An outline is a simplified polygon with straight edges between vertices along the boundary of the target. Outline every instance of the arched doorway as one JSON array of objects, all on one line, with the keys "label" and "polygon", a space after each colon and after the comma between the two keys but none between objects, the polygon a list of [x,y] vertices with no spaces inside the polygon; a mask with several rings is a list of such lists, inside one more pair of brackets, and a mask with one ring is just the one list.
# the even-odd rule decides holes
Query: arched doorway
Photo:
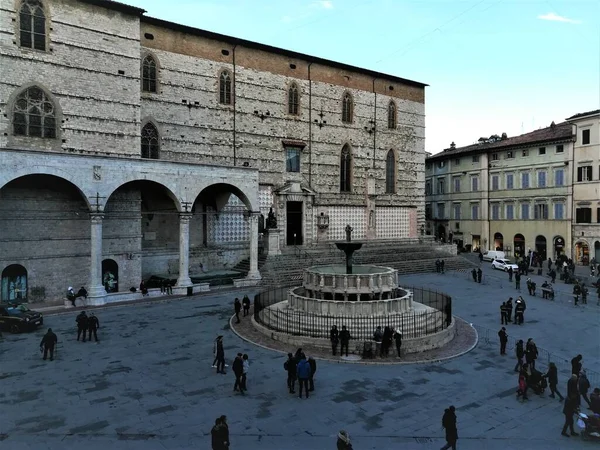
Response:
[{"label": "arched doorway", "polygon": [[503,240],[503,234],[498,232],[494,234],[494,250],[501,251],[505,250],[504,249]]},{"label": "arched doorway", "polygon": [[525,255],[525,239],[523,235],[519,233],[515,235],[513,239],[514,253],[515,258],[523,258]]},{"label": "arched doorway", "polygon": [[547,258],[547,242],[546,238],[542,235],[538,235],[535,240],[535,251],[539,261],[545,261]]},{"label": "arched doorway", "polygon": [[556,260],[559,256],[564,255],[565,251],[564,249],[565,245],[565,241],[563,237],[561,236],[556,236],[554,239],[553,245],[554,249],[554,259]]},{"label": "arched doorway", "polygon": [[596,241],[594,245],[594,255],[596,264],[598,264],[600,261],[600,241]]},{"label": "arched doorway", "polygon": [[106,259],[102,261],[102,282],[104,286],[107,293],[118,292],[119,288],[118,284],[119,274],[119,270],[117,262],[112,259]]},{"label": "arched doorway", "polygon": [[579,265],[589,265],[589,244],[585,241],[578,241],[575,245],[575,263]]},{"label": "arched doorway", "polygon": [[446,230],[444,226],[445,225],[439,225],[437,229],[437,237],[443,242],[447,241],[446,240]]},{"label": "arched doorway", "polygon": [[27,300],[27,270],[22,266],[18,264],[8,265],[2,272],[1,281],[1,300],[4,302],[10,302],[15,301],[22,302]]}]

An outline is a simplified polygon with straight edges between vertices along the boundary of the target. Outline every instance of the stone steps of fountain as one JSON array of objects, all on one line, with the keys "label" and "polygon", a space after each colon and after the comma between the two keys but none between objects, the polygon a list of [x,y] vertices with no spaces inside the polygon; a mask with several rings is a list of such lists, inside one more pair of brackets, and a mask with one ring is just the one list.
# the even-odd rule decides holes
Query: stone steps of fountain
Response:
[{"label": "stone steps of fountain", "polygon": [[389,315],[373,317],[344,317],[318,316],[294,311],[287,308],[287,301],[266,308],[260,312],[263,322],[270,324],[270,328],[290,334],[317,338],[328,339],[331,326],[335,323],[340,330],[342,325],[346,325],[354,339],[363,340],[370,340],[376,326],[392,326],[400,329],[405,339],[417,338],[441,329],[445,318],[443,313],[419,304],[415,304],[415,311],[404,315]]}]

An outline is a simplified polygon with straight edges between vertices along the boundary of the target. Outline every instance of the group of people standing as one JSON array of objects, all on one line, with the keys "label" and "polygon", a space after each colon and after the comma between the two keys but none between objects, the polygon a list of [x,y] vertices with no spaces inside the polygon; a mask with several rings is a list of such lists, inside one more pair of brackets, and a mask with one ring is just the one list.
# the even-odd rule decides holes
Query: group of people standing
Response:
[{"label": "group of people standing", "polygon": [[[237,353],[237,354],[232,363],[231,367],[235,377],[234,392],[240,392],[243,396],[247,390],[247,376],[249,369],[249,358],[248,354]],[[212,364],[212,368],[216,368],[218,374],[226,374],[225,367],[229,367],[229,365],[225,363],[225,358],[223,340],[223,335],[218,335],[213,344],[213,349],[214,359]]]},{"label": "group of people standing", "polygon": [[86,334],[88,334],[88,340],[91,341],[93,335],[96,342],[98,342],[97,331],[100,327],[99,321],[93,312],[89,317],[85,311],[81,311],[78,315],[75,320],[77,325],[77,340],[78,342],[82,336],[82,341],[85,342],[86,340]]},{"label": "group of people standing", "polygon": [[501,319],[501,324],[503,325],[511,323],[522,325],[524,322],[524,313],[526,309],[526,304],[523,298],[519,296],[516,301],[514,305],[514,322],[512,322],[513,306],[513,298],[511,297],[506,301],[502,303],[500,307]]},{"label": "group of people standing", "polygon": [[307,359],[305,354],[300,347],[293,356],[293,353],[288,353],[287,359],[284,363],[284,369],[287,373],[287,386],[290,394],[295,394],[295,386],[296,380],[298,380],[299,398],[302,398],[303,389],[305,393],[305,398],[309,398],[309,392],[314,391],[314,377],[317,369],[316,360],[311,357]]},{"label": "group of people standing", "polygon": [[395,330],[393,327],[385,326],[382,332],[382,326],[377,326],[373,336],[375,343],[380,345],[380,349],[379,356],[383,358],[389,356],[389,350],[394,341],[396,345],[397,355],[399,357],[401,356],[402,336],[402,332]]},{"label": "group of people standing", "polygon": [[246,317],[249,313],[251,303],[248,295],[245,295],[240,303],[240,299],[236,297],[234,301],[234,310],[236,319],[236,323],[241,323],[239,315],[243,308],[243,316]]}]

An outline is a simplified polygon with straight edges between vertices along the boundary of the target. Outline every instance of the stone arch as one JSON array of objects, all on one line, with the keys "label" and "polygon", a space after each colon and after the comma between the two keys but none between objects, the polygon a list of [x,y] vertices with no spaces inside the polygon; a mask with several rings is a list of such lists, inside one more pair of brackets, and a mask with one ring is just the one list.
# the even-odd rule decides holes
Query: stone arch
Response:
[{"label": "stone arch", "polygon": [[354,97],[350,91],[345,91],[342,95],[342,109],[341,113],[342,119],[342,123],[350,124],[354,122]]},{"label": "stone arch", "polygon": [[[233,184],[229,183],[216,183],[203,187],[195,196],[192,203],[199,199],[204,200],[211,195],[214,196],[220,194],[234,194],[241,200],[250,212],[259,211],[258,205],[253,205],[249,198],[240,188]],[[215,204],[217,211],[219,208],[219,199],[215,198]]]},{"label": "stone arch", "polygon": [[503,251],[504,249],[503,234],[499,232],[494,233],[494,250]]},{"label": "stone arch", "polygon": [[7,171],[0,175],[0,190],[12,181],[29,176],[44,175],[54,176],[68,182],[71,185],[79,192],[89,211],[91,211],[91,204],[90,199],[74,179],[73,175],[66,170],[50,166],[34,166],[32,167],[28,167],[15,170]]},{"label": "stone arch", "polygon": [[595,241],[594,246],[594,257],[596,261],[597,265],[600,261],[600,241]]},{"label": "stone arch", "polygon": [[397,165],[397,158],[395,149],[391,149],[386,153],[385,176],[385,192],[388,194],[395,194],[397,185],[397,176],[398,172]]},{"label": "stone arch", "polygon": [[545,236],[541,235],[537,235],[535,239],[535,251],[539,258],[543,261],[547,259],[547,240]]},{"label": "stone arch", "polygon": [[345,143],[342,147],[339,154],[340,168],[339,167],[340,179],[340,183],[339,187],[341,192],[352,192],[353,188],[354,160],[353,149],[350,143]]},{"label": "stone arch", "polygon": [[[48,6],[48,0],[39,0],[34,3],[39,3],[43,11],[45,28],[44,35],[45,48],[42,50],[40,49],[30,48],[31,50],[48,52],[50,48],[50,42],[51,20],[50,8]],[[32,3],[25,0],[17,0],[15,3],[15,8],[16,16],[14,21],[15,31],[15,39],[20,48],[22,48],[21,37],[21,9],[25,3]]]},{"label": "stone arch", "polygon": [[102,282],[105,289],[107,293],[115,292],[119,292],[119,267],[118,262],[111,258],[106,258],[108,259],[103,259],[101,272],[102,276]]},{"label": "stone arch", "polygon": [[[141,82],[140,89],[143,93],[148,94],[155,94],[160,92],[160,83],[161,65],[160,60],[155,53],[150,51],[146,49],[142,52],[140,60],[140,78]],[[154,64],[154,90],[145,90],[144,82],[145,82],[144,72],[146,60],[147,58],[151,59]]]},{"label": "stone arch", "polygon": [[10,264],[3,269],[0,278],[0,300],[5,302],[12,301],[27,301],[27,283],[28,271],[23,265],[17,264]]},{"label": "stone arch", "polygon": [[561,236],[557,235],[552,238],[553,252],[553,258],[556,259],[561,255],[565,254],[565,249],[566,243],[565,239]]},{"label": "stone arch", "polygon": [[513,253],[515,257],[522,258],[526,256],[526,249],[525,245],[526,245],[525,237],[520,233],[518,233],[514,235],[513,242]]},{"label": "stone arch", "polygon": [[578,238],[575,243],[574,254],[574,262],[579,265],[588,265],[590,258],[590,248],[591,250],[590,244],[587,240],[582,238]]},{"label": "stone arch", "polygon": [[142,178],[140,174],[134,173],[136,174],[131,174],[112,185],[109,185],[104,192],[102,200],[100,201],[101,209],[104,209],[110,198],[118,189],[129,183],[132,183],[137,181],[142,182],[151,182],[159,185],[163,188],[167,194],[173,201],[178,212],[182,212],[182,201],[178,195],[179,191],[171,182],[167,182],[162,176],[149,173],[145,173]]}]

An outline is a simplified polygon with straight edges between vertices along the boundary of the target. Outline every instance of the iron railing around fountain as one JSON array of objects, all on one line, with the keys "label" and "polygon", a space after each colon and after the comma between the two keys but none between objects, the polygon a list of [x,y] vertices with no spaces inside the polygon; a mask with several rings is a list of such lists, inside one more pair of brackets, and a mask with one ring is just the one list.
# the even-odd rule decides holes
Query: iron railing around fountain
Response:
[{"label": "iron railing around fountain", "polygon": [[413,291],[413,300],[435,310],[427,312],[412,312],[406,313],[401,316],[349,316],[316,315],[284,308],[269,308],[278,303],[287,300],[288,291],[297,285],[279,287],[261,292],[254,297],[254,317],[257,322],[272,330],[294,335],[328,339],[330,330],[333,325],[337,325],[338,329],[343,325],[351,324],[350,330],[353,340],[370,340],[377,326],[383,327],[388,326],[403,330],[404,338],[415,338],[430,335],[446,329],[451,324],[452,308],[452,300],[450,296],[444,293],[417,287],[401,286],[405,289]]}]

